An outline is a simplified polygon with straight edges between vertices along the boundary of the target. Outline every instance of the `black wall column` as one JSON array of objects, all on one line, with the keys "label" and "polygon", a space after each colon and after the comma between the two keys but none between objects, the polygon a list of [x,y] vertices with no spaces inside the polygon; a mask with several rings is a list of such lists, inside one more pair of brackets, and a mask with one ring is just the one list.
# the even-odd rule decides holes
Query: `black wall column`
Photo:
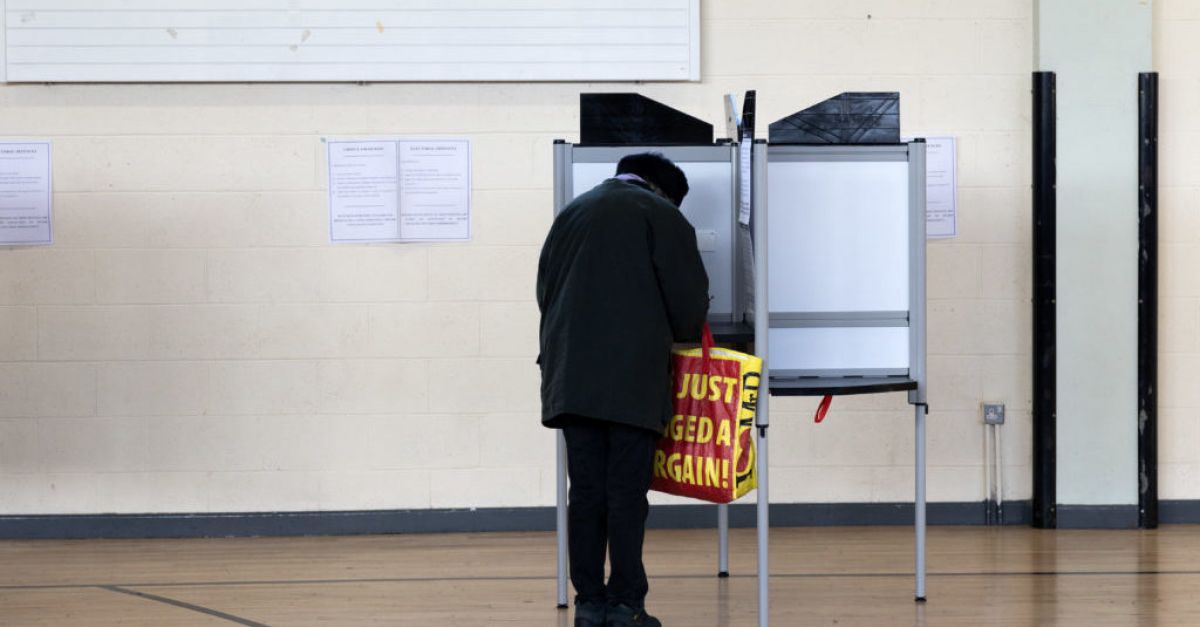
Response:
[{"label": "black wall column", "polygon": [[1138,74],[1139,100],[1138,176],[1139,190],[1138,225],[1139,248],[1138,267],[1138,406],[1139,528],[1156,528],[1158,524],[1157,429],[1157,318],[1158,314],[1157,263],[1157,108],[1158,74],[1152,72]]},{"label": "black wall column", "polygon": [[1041,528],[1057,527],[1056,506],[1056,212],[1056,129],[1055,76],[1054,72],[1034,72],[1032,105],[1033,135],[1033,200],[1032,204],[1033,220],[1033,369],[1033,526]]}]

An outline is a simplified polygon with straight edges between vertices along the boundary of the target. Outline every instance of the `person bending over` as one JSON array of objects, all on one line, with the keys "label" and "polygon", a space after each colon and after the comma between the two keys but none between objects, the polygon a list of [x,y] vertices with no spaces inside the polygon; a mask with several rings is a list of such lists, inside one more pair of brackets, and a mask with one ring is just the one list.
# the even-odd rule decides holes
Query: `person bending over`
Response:
[{"label": "person bending over", "polygon": [[[708,309],[708,279],[700,258],[694,229],[678,209],[689,188],[684,172],[659,153],[643,153],[625,156],[618,164],[616,174],[569,203],[555,219],[540,254],[536,291],[539,308],[542,423],[564,431],[570,483],[568,514],[570,576],[575,589],[575,627],[661,626],[661,621],[645,613],[648,585],[642,554],[655,445],[672,413],[670,372],[672,343],[698,339]],[[611,570],[607,583],[603,580],[606,549]]]}]

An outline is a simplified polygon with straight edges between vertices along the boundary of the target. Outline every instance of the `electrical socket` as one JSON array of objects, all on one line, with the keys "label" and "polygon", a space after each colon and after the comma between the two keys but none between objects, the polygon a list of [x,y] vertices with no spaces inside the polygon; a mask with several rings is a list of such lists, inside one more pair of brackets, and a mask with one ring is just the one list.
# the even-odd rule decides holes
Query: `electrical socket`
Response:
[{"label": "electrical socket", "polygon": [[985,424],[1002,425],[1005,421],[1005,405],[1002,403],[985,403],[983,405],[983,418]]}]

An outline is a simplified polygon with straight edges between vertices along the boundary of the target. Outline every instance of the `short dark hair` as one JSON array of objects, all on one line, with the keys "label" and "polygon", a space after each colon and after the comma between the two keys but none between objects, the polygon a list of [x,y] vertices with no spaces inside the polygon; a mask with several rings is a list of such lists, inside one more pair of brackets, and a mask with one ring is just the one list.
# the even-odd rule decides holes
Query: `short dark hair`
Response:
[{"label": "short dark hair", "polygon": [[674,205],[680,206],[689,189],[686,175],[677,165],[660,153],[654,152],[647,152],[627,155],[622,158],[617,165],[616,174],[634,174],[661,189]]}]

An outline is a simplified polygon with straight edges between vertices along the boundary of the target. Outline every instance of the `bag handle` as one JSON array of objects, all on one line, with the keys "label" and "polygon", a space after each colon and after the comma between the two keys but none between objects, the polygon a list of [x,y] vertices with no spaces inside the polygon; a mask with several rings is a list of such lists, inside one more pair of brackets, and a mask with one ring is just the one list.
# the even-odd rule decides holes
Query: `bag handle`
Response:
[{"label": "bag handle", "polygon": [[715,342],[708,321],[703,324],[701,335],[701,349],[702,353],[701,372],[706,374],[709,372],[709,368],[711,357],[711,350]]}]

